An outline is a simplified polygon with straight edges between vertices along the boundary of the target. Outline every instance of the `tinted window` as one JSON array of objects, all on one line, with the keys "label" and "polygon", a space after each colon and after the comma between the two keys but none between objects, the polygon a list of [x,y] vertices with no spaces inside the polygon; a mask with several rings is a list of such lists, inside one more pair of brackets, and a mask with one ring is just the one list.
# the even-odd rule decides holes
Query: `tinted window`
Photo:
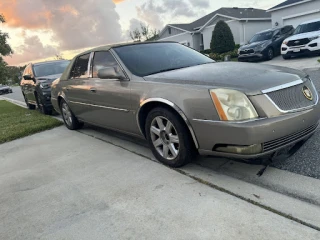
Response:
[{"label": "tinted window", "polygon": [[196,51],[177,43],[152,43],[150,44],[143,44],[131,45],[114,48],[115,51],[126,66],[132,73],[138,76],[145,76],[161,72],[198,65],[209,63],[213,63],[214,61],[200,53]]},{"label": "tinted window", "polygon": [[308,32],[319,31],[320,29],[320,21],[316,22],[315,22],[304,24],[299,25],[296,29],[294,33],[295,34],[299,34]]},{"label": "tinted window", "polygon": [[39,65],[34,65],[33,68],[34,72],[36,77],[47,76],[51,75],[62,74],[69,63],[69,61],[57,61],[59,62],[49,63],[43,63]]},{"label": "tinted window", "polygon": [[248,42],[250,43],[263,41],[270,40],[272,37],[274,33],[273,31],[269,31],[267,32],[259,33],[254,35],[253,38]]},{"label": "tinted window", "polygon": [[109,51],[104,51],[106,52],[95,52],[93,62],[93,77],[96,78],[98,77],[98,71],[101,69],[108,67],[113,67],[117,70],[116,71],[122,74],[122,71],[120,67],[117,62]]},{"label": "tinted window", "polygon": [[90,52],[89,54],[87,54],[80,56],[76,59],[75,63],[71,72],[70,78],[84,78],[88,77],[88,64],[90,56]]},{"label": "tinted window", "polygon": [[281,34],[286,34],[290,32],[293,28],[292,26],[287,26],[283,28],[282,27]]}]

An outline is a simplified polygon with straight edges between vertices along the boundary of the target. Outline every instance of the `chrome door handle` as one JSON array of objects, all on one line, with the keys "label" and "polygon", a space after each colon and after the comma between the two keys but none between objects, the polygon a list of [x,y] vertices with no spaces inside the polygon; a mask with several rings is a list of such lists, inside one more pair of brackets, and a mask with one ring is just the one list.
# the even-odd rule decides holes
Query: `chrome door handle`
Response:
[{"label": "chrome door handle", "polygon": [[90,91],[94,93],[98,92],[96,91],[98,90],[94,88],[90,88]]}]

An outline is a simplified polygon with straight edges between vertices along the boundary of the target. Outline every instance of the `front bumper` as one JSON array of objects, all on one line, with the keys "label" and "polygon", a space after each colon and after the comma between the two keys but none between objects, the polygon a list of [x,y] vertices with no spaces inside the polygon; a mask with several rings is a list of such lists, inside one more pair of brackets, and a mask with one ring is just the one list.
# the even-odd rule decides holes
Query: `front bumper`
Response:
[{"label": "front bumper", "polygon": [[[320,116],[320,108],[319,104],[310,109],[303,111],[282,115],[277,117],[261,119],[253,121],[241,122],[227,122],[193,119],[192,124],[194,130],[200,147],[199,152],[202,155],[209,155],[240,159],[253,159],[267,157],[289,146],[293,146],[296,144],[309,138],[316,130]],[[256,154],[247,155],[215,151],[216,146],[224,145],[241,146],[249,146],[261,143],[262,147],[262,151]]]},{"label": "front bumper", "polygon": [[241,61],[259,60],[260,60],[264,59],[264,55],[261,53],[254,53],[250,54],[243,54],[238,56],[238,60]]},{"label": "front bumper", "polygon": [[320,53],[320,42],[317,38],[317,40],[312,41],[306,45],[296,46],[292,46],[290,47],[285,44],[282,44],[281,49],[281,55],[284,55],[289,57],[292,56],[298,56],[305,55],[316,54]]},{"label": "front bumper", "polygon": [[42,90],[40,96],[41,99],[44,106],[48,109],[52,109],[51,96],[51,90],[49,89],[47,90]]}]

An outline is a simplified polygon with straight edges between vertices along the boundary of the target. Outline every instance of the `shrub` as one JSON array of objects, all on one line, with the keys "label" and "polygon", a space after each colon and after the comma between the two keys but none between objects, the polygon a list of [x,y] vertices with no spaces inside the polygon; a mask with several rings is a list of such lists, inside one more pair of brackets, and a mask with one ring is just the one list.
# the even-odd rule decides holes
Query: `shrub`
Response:
[{"label": "shrub", "polygon": [[231,58],[237,58],[238,56],[238,49],[233,49],[235,50],[224,53],[220,54],[216,53],[213,53],[209,54],[209,57],[214,60],[217,61],[224,61],[224,57],[228,55],[230,55]]},{"label": "shrub", "polygon": [[203,54],[208,54],[212,53],[211,49],[207,49],[199,52]]},{"label": "shrub", "polygon": [[213,53],[224,53],[235,50],[235,44],[233,35],[230,28],[227,23],[223,21],[219,21],[216,25],[212,35],[211,45],[210,46]]}]

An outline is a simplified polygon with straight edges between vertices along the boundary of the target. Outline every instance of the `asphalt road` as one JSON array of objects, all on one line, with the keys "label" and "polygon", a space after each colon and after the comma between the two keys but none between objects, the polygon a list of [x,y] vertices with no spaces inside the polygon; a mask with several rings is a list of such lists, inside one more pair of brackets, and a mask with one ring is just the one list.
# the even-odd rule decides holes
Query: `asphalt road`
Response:
[{"label": "asphalt road", "polygon": [[[300,150],[293,156],[280,162],[275,163],[273,166],[277,168],[295,173],[302,175],[320,179],[320,158],[319,153],[320,153],[318,149],[320,145],[320,131],[318,127],[318,130]],[[305,70],[310,76],[313,80],[315,85],[320,93],[320,71],[314,70]],[[15,100],[24,101],[21,91],[20,87],[13,87],[13,94],[3,95],[6,97],[11,98]]]}]

